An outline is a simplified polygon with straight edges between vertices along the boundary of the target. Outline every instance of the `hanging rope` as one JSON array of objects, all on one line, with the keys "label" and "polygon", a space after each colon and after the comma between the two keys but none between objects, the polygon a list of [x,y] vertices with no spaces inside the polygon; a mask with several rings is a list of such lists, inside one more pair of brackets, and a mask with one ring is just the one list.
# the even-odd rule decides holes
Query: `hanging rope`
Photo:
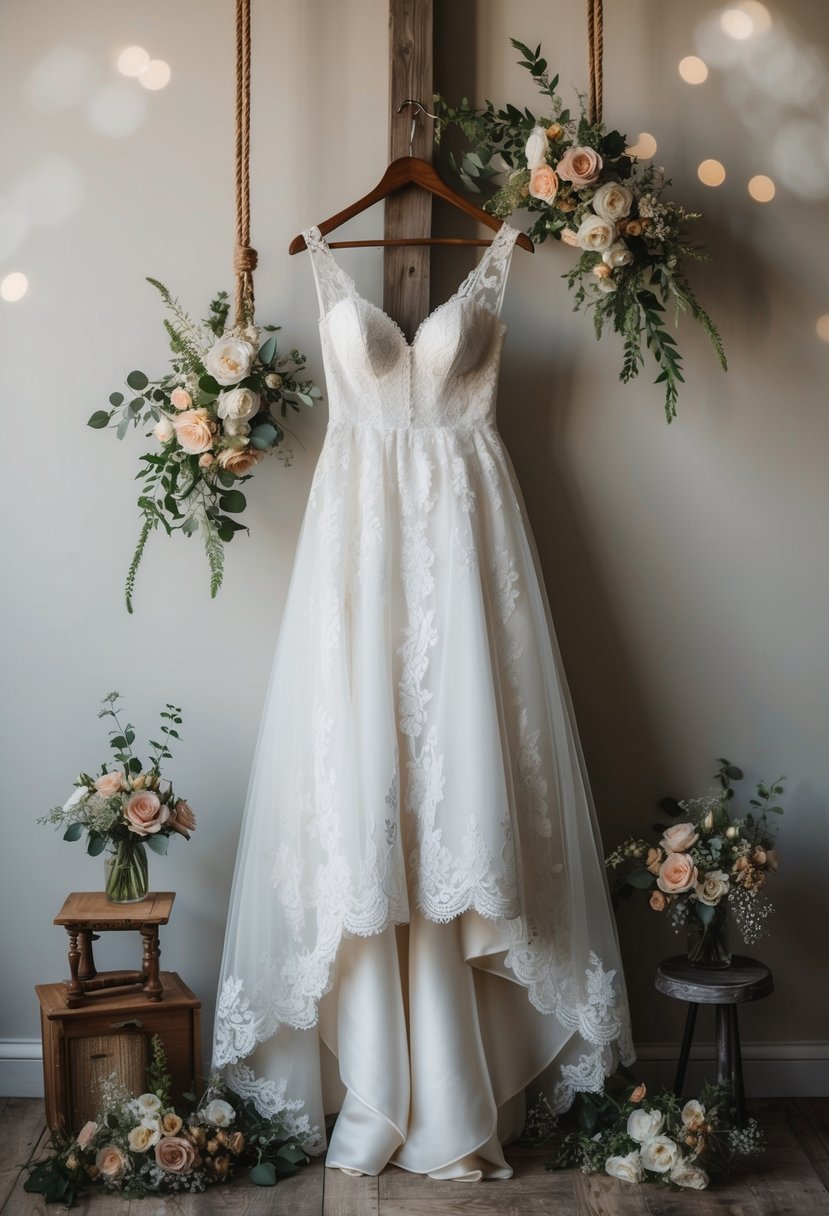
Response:
[{"label": "hanging rope", "polygon": [[250,246],[250,88],[251,73],[250,64],[251,51],[250,0],[236,0],[236,238],[234,266],[236,276],[235,321],[242,326],[252,320],[254,305],[253,274],[258,258],[257,251]]},{"label": "hanging rope", "polygon": [[588,18],[588,49],[589,71],[588,118],[591,124],[601,122],[603,98],[603,0],[587,0]]}]

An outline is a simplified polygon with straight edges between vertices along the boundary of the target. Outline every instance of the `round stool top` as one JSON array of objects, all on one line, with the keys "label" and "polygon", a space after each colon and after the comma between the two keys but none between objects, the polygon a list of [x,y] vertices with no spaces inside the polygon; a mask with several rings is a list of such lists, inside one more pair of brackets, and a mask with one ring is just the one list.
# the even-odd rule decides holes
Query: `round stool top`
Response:
[{"label": "round stool top", "polygon": [[745,1003],[763,998],[773,991],[774,985],[770,968],[757,960],[742,956],[733,956],[731,964],[728,968],[706,967],[691,963],[686,956],[678,955],[664,961],[656,968],[655,985],[657,990],[668,996],[694,1003],[727,1004]]}]

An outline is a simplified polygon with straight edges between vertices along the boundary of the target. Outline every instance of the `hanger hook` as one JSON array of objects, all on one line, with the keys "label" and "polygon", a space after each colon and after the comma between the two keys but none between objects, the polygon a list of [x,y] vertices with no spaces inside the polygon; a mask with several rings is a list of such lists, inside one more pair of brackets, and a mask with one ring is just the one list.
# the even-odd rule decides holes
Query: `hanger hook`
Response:
[{"label": "hanger hook", "polygon": [[415,107],[412,114],[412,120],[409,143],[409,155],[413,156],[413,144],[416,131],[418,117],[421,113],[432,119],[437,120],[439,116],[431,113],[416,99],[406,99],[396,108],[396,113],[400,114],[404,108],[408,106]]}]

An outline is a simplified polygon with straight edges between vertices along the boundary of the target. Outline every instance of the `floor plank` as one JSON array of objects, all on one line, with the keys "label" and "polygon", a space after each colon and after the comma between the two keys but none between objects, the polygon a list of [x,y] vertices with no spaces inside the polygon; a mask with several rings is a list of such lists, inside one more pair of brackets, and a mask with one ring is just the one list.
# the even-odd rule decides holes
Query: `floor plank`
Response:
[{"label": "floor plank", "polygon": [[764,1215],[768,1213],[777,1216],[829,1216],[829,1193],[814,1169],[806,1152],[794,1133],[786,1118],[786,1103],[781,1101],[767,1101],[756,1105],[756,1114],[766,1137],[767,1150],[764,1155],[752,1161],[745,1175],[746,1188],[755,1196]]},{"label": "floor plank", "polygon": [[335,1168],[324,1168],[325,1174],[322,1212],[323,1216],[379,1216],[378,1178],[367,1176],[352,1177]]},{"label": "floor plank", "polygon": [[0,1212],[4,1207],[16,1187],[20,1173],[41,1139],[45,1142],[45,1117],[43,1101],[35,1099],[6,1098],[0,1115],[0,1141],[2,1148],[0,1159]]},{"label": "floor plank", "polygon": [[572,1173],[577,1206],[573,1209],[580,1216],[650,1216],[643,1187],[625,1182],[602,1175],[585,1175],[575,1169]]}]

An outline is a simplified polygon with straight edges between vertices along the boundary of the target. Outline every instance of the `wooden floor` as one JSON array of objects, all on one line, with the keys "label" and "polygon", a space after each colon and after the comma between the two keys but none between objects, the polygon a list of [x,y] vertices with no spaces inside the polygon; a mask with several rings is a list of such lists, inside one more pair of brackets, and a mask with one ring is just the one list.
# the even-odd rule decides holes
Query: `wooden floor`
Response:
[{"label": "wooden floor", "polygon": [[[756,1101],[751,1108],[764,1125],[769,1151],[727,1185],[700,1192],[672,1192],[657,1185],[632,1185],[575,1171],[549,1173],[543,1169],[544,1150],[507,1149],[507,1156],[516,1171],[512,1180],[470,1184],[438,1182],[391,1167],[378,1178],[350,1178],[335,1170],[326,1170],[319,1159],[273,1189],[261,1189],[239,1181],[216,1187],[197,1197],[125,1201],[101,1195],[86,1197],[74,1210],[80,1216],[158,1216],[162,1214],[256,1216],[274,1213],[286,1216],[545,1216],[672,1216],[687,1213],[697,1216],[829,1216],[829,1098]],[[66,1211],[56,1204],[46,1208],[38,1197],[24,1193],[22,1164],[46,1139],[42,1102],[34,1099],[0,1099],[0,1213],[4,1216],[29,1216]]]}]

